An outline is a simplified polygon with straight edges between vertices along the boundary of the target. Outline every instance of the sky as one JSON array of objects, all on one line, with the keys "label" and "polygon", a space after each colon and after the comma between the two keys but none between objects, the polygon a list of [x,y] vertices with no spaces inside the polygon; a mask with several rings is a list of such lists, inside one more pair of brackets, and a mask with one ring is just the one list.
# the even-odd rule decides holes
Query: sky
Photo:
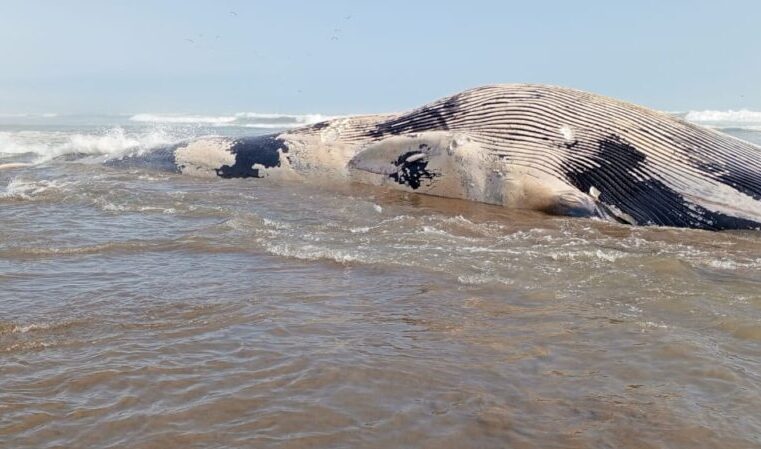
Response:
[{"label": "sky", "polygon": [[401,111],[482,84],[523,82],[556,84],[587,90],[667,111],[744,108],[761,110],[761,1],[603,0],[549,1],[412,0],[354,1],[111,0],[83,1],[0,0],[0,113],[117,113],[152,112],[223,113],[240,111],[341,114]]}]

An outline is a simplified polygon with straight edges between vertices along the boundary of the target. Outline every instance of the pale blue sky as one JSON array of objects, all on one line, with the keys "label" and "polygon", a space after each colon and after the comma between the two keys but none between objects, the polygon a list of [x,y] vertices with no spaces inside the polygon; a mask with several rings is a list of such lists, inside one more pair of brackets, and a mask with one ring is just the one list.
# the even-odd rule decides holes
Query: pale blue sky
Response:
[{"label": "pale blue sky", "polygon": [[182,112],[205,113],[247,111],[347,113],[403,110],[467,88],[487,83],[516,82],[552,83],[589,90],[665,110],[749,108],[761,109],[761,1],[542,1],[314,1],[144,1],[76,1],[0,0],[0,112]]}]

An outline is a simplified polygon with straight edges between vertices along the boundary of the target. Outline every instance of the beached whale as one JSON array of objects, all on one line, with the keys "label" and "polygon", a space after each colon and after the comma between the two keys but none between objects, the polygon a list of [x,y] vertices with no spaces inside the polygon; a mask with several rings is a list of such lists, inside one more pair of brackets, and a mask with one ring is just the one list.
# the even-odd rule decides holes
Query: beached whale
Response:
[{"label": "beached whale", "polygon": [[604,218],[630,224],[674,226],[716,230],[761,228],[761,148],[719,132],[685,122],[666,114],[595,94],[567,88],[541,85],[514,84],[486,86],[468,90],[405,113],[338,118],[278,134],[243,138],[206,137],[177,145],[150,156],[183,173],[231,178],[240,177],[260,178],[277,177],[367,183],[401,190],[542,211],[553,214]]}]

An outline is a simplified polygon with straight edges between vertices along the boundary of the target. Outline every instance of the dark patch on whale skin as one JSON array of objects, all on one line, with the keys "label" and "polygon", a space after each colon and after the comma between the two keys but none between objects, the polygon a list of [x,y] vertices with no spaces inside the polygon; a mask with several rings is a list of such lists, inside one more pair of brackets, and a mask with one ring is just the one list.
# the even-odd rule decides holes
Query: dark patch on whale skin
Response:
[{"label": "dark patch on whale skin", "polygon": [[441,104],[429,105],[396,118],[381,123],[368,133],[372,137],[378,138],[387,135],[397,135],[405,133],[409,133],[422,132],[430,130],[449,130],[448,119],[458,111],[459,101],[458,95],[449,98]]},{"label": "dark patch on whale skin", "polygon": [[317,131],[322,130],[330,126],[331,122],[330,120],[326,120],[321,122],[320,122],[309,125],[309,129]]},{"label": "dark patch on whale skin", "polygon": [[235,163],[231,166],[226,164],[215,170],[217,175],[223,178],[259,178],[263,177],[258,168],[252,168],[256,163],[266,168],[281,166],[280,159],[280,149],[283,153],[287,153],[287,149],[282,140],[272,135],[266,135],[239,139],[234,142],[229,151],[235,155]]},{"label": "dark patch on whale skin", "polygon": [[635,176],[636,174],[647,175],[648,169],[643,165],[646,155],[616,135],[611,135],[600,141],[595,156],[589,158],[598,165],[592,168],[578,165],[570,168],[566,174],[567,179],[582,192],[589,193],[592,187],[600,191],[599,202],[611,212],[613,206],[633,218],[636,224],[684,227],[712,230],[737,229],[757,229],[761,224],[749,220],[711,211],[688,201],[680,194],[657,179],[650,179],[646,176]]},{"label": "dark patch on whale skin", "polygon": [[563,146],[567,149],[572,149],[578,146],[579,144],[578,140],[574,140],[573,142],[565,142]]},{"label": "dark patch on whale skin", "polygon": [[422,183],[421,180],[426,180],[433,181],[438,174],[427,169],[428,162],[425,157],[411,161],[407,161],[410,157],[422,154],[429,147],[423,143],[418,150],[409,151],[399,156],[393,164],[398,167],[398,171],[388,176],[399,184],[406,185],[415,190],[421,187]]}]

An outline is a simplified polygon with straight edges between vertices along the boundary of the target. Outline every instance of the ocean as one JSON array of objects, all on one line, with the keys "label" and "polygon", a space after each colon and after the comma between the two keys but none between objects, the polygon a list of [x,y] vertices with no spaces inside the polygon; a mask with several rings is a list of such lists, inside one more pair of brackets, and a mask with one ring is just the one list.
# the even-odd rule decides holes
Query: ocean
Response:
[{"label": "ocean", "polygon": [[[237,113],[225,115],[154,114],[76,115],[52,114],[0,114],[0,448],[248,448],[252,447],[439,448],[761,448],[761,231],[713,232],[684,229],[627,226],[588,219],[574,219],[355,185],[313,185],[199,178],[141,168],[111,167],[104,162],[198,136],[263,134],[320,121],[324,115]],[[761,111],[685,111],[674,115],[761,145]]]}]

